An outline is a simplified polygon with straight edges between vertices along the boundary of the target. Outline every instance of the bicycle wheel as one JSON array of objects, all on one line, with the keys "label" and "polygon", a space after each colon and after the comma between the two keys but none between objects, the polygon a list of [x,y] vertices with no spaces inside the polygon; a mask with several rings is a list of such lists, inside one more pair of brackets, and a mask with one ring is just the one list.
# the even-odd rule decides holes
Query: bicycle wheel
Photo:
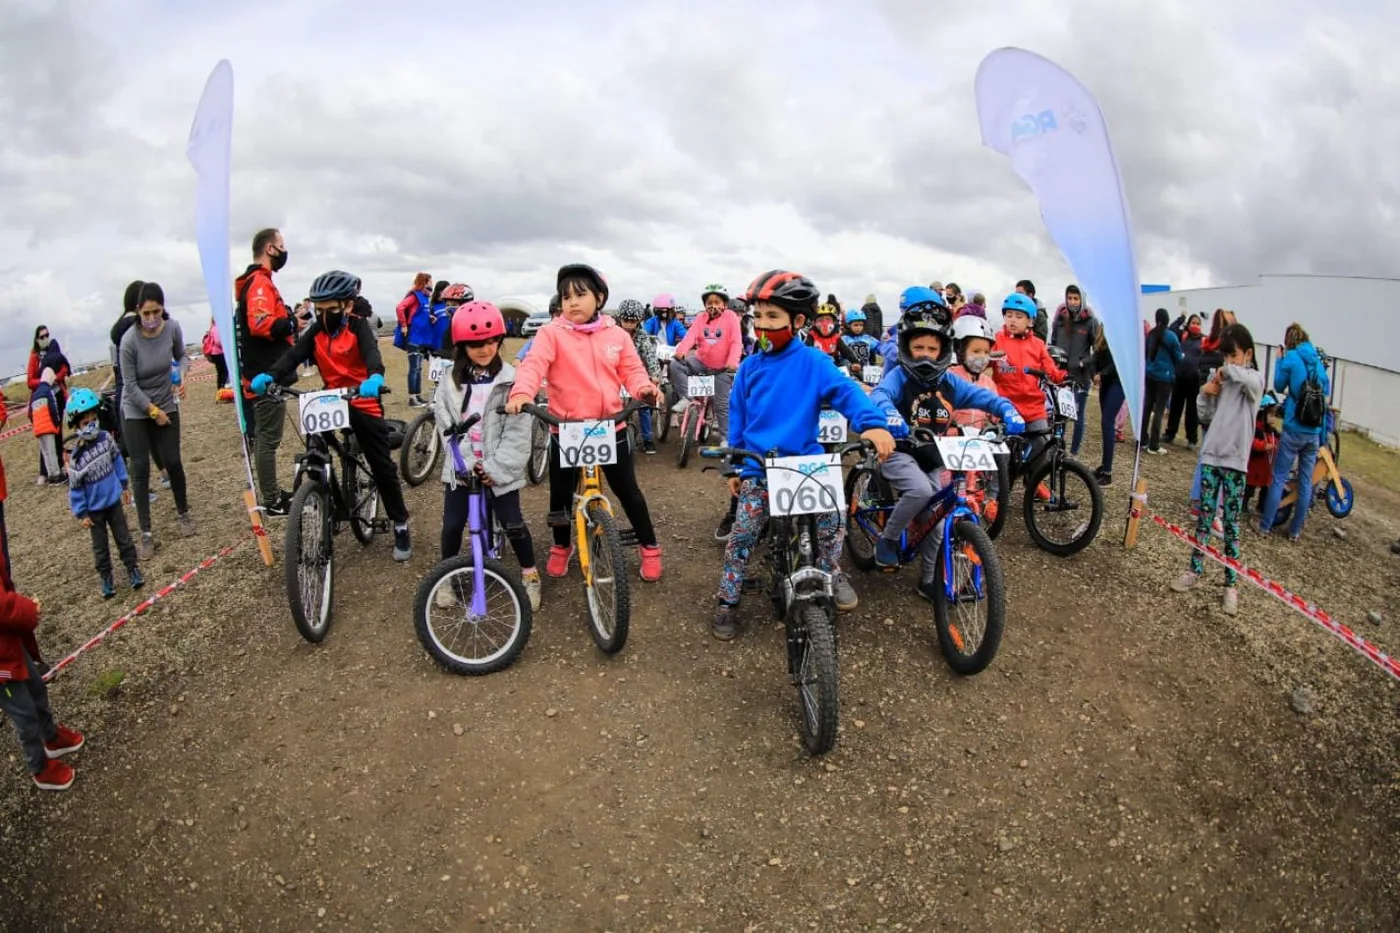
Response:
[{"label": "bicycle wheel", "polygon": [[533,485],[539,485],[548,474],[548,468],[550,445],[549,433],[546,424],[535,417],[532,432],[531,451],[528,463],[528,480]]},{"label": "bicycle wheel", "polygon": [[952,589],[956,595],[951,606],[948,598],[945,562],[940,555],[935,575],[936,597],[934,601],[935,630],[940,649],[949,666],[959,675],[974,675],[985,669],[995,657],[1004,631],[1005,599],[1004,577],[995,548],[985,528],[968,520],[961,520],[954,524],[952,547]]},{"label": "bicycle wheel", "polygon": [[349,513],[349,522],[353,536],[362,545],[369,545],[373,540],[379,503],[379,493],[372,476],[362,470],[354,460],[346,459],[343,463],[343,498]]},{"label": "bicycle wheel", "polygon": [[853,565],[859,570],[867,572],[875,569],[875,546],[877,534],[872,527],[884,514],[873,510],[879,506],[873,486],[874,478],[873,471],[858,467],[851,470],[847,477],[845,490],[846,500],[848,504],[845,549]]},{"label": "bicycle wheel", "polygon": [[1354,506],[1354,493],[1352,485],[1349,480],[1342,478],[1340,490],[1335,483],[1329,480],[1325,490],[1325,505],[1332,516],[1338,519],[1344,519],[1349,516]]},{"label": "bicycle wheel", "polygon": [[444,670],[461,675],[482,675],[504,670],[516,661],[528,642],[532,627],[532,612],[521,581],[499,561],[487,558],[483,564],[483,612],[478,614],[472,610],[474,591],[474,563],[470,555],[450,558],[439,563],[420,582],[415,596],[414,613],[415,632],[425,651]]},{"label": "bicycle wheel", "polygon": [[596,507],[587,512],[587,538],[591,572],[585,584],[591,635],[599,648],[606,654],[615,654],[624,648],[628,635],[630,619],[630,596],[627,572],[628,566],[618,530],[612,515]]},{"label": "bicycle wheel", "polygon": [[[1058,459],[1058,470],[1053,472],[1057,462],[1053,457],[1046,457],[1026,479],[1023,509],[1028,533],[1038,547],[1056,556],[1070,556],[1081,551],[1095,539],[1101,523],[1104,509],[1101,489],[1086,466],[1067,457]],[[1054,526],[1066,516],[1064,527],[1069,531],[1058,537]],[[1042,483],[1050,495],[1041,499]]]},{"label": "bicycle wheel", "polygon": [[982,520],[989,539],[995,540],[1005,526],[1010,510],[1010,498],[1012,483],[1010,469],[1010,455],[1003,454],[994,456],[997,466],[996,475],[987,474],[986,479],[988,486]]},{"label": "bicycle wheel", "polygon": [[298,631],[307,642],[318,643],[324,639],[332,623],[333,607],[333,549],[330,501],[326,489],[317,482],[304,482],[297,488],[290,505],[285,533],[283,562],[285,586],[292,617]]},{"label": "bicycle wheel", "polygon": [[400,471],[405,482],[412,487],[417,487],[430,477],[437,467],[442,453],[442,441],[436,425],[435,416],[430,412],[424,412],[417,417],[408,428],[400,453]]},{"label": "bicycle wheel", "polygon": [[694,437],[698,435],[696,428],[699,420],[696,416],[694,402],[683,412],[679,430],[679,449],[677,455],[677,467],[683,469],[687,466],[691,451],[695,443]]},{"label": "bicycle wheel", "polygon": [[802,607],[797,623],[798,631],[792,634],[797,644],[790,646],[790,670],[793,684],[798,690],[801,732],[804,745],[810,754],[821,755],[831,750],[836,742],[839,718],[838,675],[833,623],[826,611],[817,605],[810,603]]},{"label": "bicycle wheel", "polygon": [[669,434],[672,409],[676,398],[668,382],[663,388],[663,398],[661,406],[653,410],[655,437],[658,443],[665,442]]}]

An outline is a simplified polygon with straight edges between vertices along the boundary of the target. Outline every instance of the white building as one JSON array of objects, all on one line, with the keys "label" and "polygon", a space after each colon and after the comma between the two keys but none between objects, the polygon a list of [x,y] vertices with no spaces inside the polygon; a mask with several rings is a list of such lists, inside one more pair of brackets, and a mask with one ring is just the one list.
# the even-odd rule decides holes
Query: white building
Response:
[{"label": "white building", "polygon": [[1383,444],[1400,447],[1400,330],[1391,326],[1400,322],[1400,279],[1366,278],[1312,275],[1261,275],[1257,284],[1167,291],[1141,295],[1140,306],[1145,320],[1152,321],[1157,308],[1167,308],[1173,319],[1183,311],[1200,315],[1208,330],[1211,315],[1218,307],[1232,310],[1253,335],[1269,386],[1285,329],[1293,322],[1301,323],[1315,345],[1332,358],[1332,405],[1340,409],[1342,422]]}]

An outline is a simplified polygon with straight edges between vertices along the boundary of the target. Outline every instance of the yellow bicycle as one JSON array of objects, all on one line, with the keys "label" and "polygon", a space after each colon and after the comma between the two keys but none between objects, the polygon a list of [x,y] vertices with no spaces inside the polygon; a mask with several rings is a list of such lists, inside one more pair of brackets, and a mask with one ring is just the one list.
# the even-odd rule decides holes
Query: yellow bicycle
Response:
[{"label": "yellow bicycle", "polygon": [[611,655],[621,651],[627,640],[630,617],[630,593],[623,535],[617,527],[611,504],[603,489],[602,467],[615,462],[620,437],[625,444],[626,431],[618,432],[615,426],[646,405],[634,400],[615,414],[594,420],[565,422],[538,405],[526,403],[520,410],[557,429],[551,444],[563,467],[579,469],[579,478],[569,513],[551,512],[548,517],[549,527],[572,527],[587,600],[591,636],[601,651]]}]

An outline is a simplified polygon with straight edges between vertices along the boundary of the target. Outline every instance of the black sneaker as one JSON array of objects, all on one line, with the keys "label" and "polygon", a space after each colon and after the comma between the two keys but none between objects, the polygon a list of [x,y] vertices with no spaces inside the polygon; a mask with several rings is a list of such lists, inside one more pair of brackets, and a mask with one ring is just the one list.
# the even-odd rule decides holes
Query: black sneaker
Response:
[{"label": "black sneaker", "polygon": [[717,610],[712,623],[712,635],[717,639],[723,641],[733,640],[739,632],[739,621],[736,607],[721,604]]},{"label": "black sneaker", "polygon": [[404,562],[410,560],[412,555],[411,538],[408,526],[403,527],[394,529],[394,546],[393,557],[395,561]]},{"label": "black sneaker", "polygon": [[103,600],[113,598],[116,592],[115,584],[111,573],[102,575],[101,580],[101,592]]},{"label": "black sneaker", "polygon": [[653,439],[644,439],[643,444],[643,452],[648,455],[655,455],[657,452],[657,448]]},{"label": "black sneaker", "polygon": [[727,541],[731,535],[735,519],[735,515],[727,513],[721,520],[714,534],[715,541]]},{"label": "black sneaker", "polygon": [[291,495],[286,492],[279,492],[278,496],[273,502],[269,503],[264,506],[264,514],[268,517],[286,517],[290,511]]},{"label": "black sneaker", "polygon": [[144,577],[139,568],[134,566],[129,569],[129,583],[132,590],[140,590],[144,585]]},{"label": "black sneaker", "polygon": [[1099,486],[1102,488],[1111,487],[1113,482],[1111,472],[1105,471],[1101,468],[1094,470],[1093,475]]},{"label": "black sneaker", "polygon": [[936,601],[940,593],[941,589],[935,581],[920,581],[916,587],[916,592],[923,598],[931,602]]}]

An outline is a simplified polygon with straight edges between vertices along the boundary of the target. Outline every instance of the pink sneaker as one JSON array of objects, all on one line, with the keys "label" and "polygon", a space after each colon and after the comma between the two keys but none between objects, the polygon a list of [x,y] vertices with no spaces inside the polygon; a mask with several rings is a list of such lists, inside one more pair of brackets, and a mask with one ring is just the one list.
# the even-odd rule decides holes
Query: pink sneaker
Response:
[{"label": "pink sneaker", "polygon": [[658,546],[643,546],[639,548],[640,554],[640,575],[643,580],[649,582],[658,582],[662,575],[661,550]]},{"label": "pink sneaker", "polygon": [[546,567],[546,573],[553,578],[561,578],[567,574],[570,560],[573,553],[572,547],[555,546],[551,546]]}]

